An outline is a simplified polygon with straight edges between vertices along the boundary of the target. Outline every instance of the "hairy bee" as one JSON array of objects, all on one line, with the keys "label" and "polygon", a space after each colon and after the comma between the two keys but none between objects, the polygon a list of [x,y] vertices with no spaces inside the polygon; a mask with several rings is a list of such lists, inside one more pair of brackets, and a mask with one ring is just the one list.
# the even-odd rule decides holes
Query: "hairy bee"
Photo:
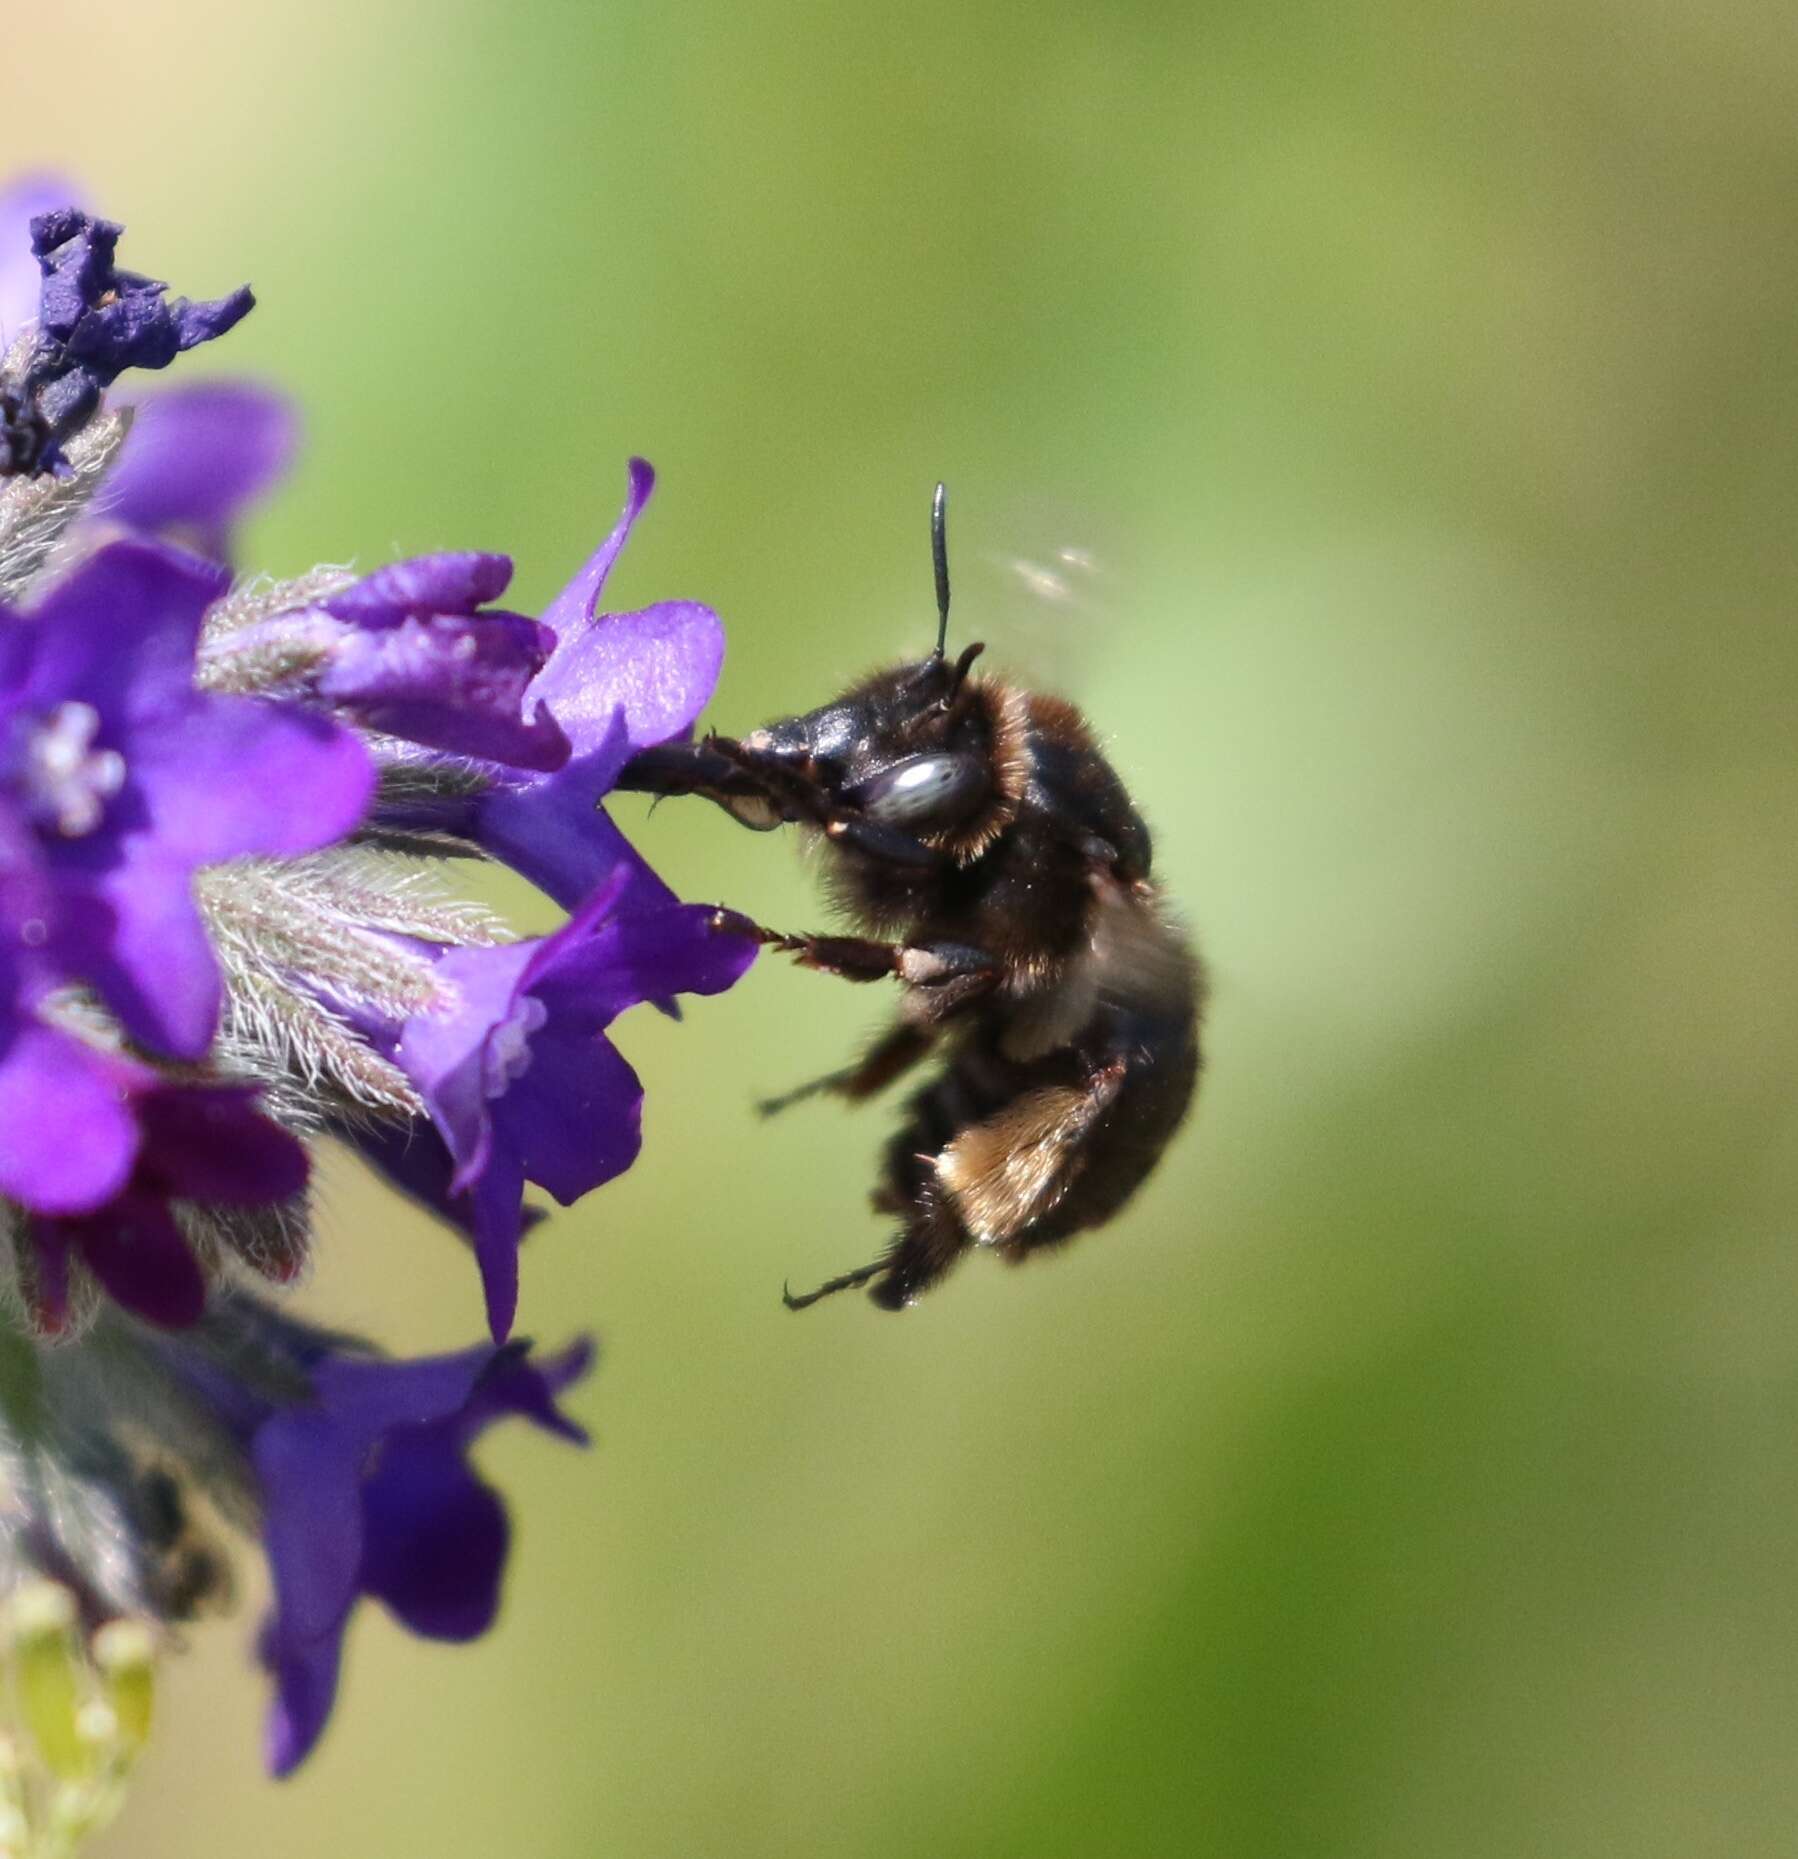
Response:
[{"label": "hairy bee", "polygon": [[939,627],[932,655],[866,677],[833,702],[734,739],[717,736],[645,750],[626,765],[619,787],[658,795],[703,794],[754,830],[794,823],[825,841],[835,896],[866,936],[756,934],[808,966],[860,982],[895,976],[904,991],[898,1021],[856,1064],[763,1105],[770,1111],[819,1092],[865,1100],[933,1053],[942,1060],[932,1080],[910,1097],[873,1202],[901,1223],[885,1255],[786,1302],[793,1309],[860,1284],[883,1309],[908,1306],[974,1245],[1014,1262],[1111,1219],[1145,1179],[1187,1112],[1198,1076],[1203,969],[1152,880],[1150,834],[1076,707],[971,671],[981,644],[946,658],[949,595],[943,486],[937,486],[931,519]]}]

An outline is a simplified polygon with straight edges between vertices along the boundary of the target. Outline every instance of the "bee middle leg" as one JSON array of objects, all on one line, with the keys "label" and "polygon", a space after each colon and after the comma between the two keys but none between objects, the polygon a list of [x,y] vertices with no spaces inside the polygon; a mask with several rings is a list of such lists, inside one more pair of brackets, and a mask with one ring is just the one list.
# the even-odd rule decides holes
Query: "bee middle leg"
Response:
[{"label": "bee middle leg", "polygon": [[903,1021],[881,1037],[855,1064],[808,1082],[782,1094],[758,1102],[757,1109],[766,1117],[817,1094],[829,1093],[857,1102],[874,1095],[922,1059],[934,1044],[928,1034]]}]

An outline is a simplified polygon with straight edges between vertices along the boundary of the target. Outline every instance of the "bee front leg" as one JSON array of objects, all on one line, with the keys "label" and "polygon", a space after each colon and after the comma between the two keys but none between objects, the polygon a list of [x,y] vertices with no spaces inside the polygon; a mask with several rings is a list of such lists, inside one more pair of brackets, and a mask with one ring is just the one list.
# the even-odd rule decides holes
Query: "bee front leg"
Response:
[{"label": "bee front leg", "polygon": [[741,824],[755,831],[770,831],[791,818],[768,791],[766,784],[745,766],[728,739],[712,737],[699,742],[679,741],[656,745],[635,753],[624,765],[614,783],[614,791],[646,793],[659,799],[695,795],[712,801]]},{"label": "bee front leg", "polygon": [[944,855],[901,829],[855,813],[835,812],[824,821],[824,833],[833,842],[882,863],[923,871],[933,869],[945,863]]},{"label": "bee front leg", "polygon": [[872,816],[857,805],[845,804],[827,770],[809,757],[797,760],[726,738],[714,737],[705,746],[710,755],[726,759],[741,779],[756,783],[785,819],[805,822],[822,831],[833,843],[881,863],[923,871],[935,869],[945,862],[944,855],[895,823]]},{"label": "bee front leg", "polygon": [[613,785],[616,791],[645,793],[661,797],[701,794],[712,797],[761,791],[760,786],[735,757],[709,739],[702,741],[672,741],[637,751],[625,763]]}]

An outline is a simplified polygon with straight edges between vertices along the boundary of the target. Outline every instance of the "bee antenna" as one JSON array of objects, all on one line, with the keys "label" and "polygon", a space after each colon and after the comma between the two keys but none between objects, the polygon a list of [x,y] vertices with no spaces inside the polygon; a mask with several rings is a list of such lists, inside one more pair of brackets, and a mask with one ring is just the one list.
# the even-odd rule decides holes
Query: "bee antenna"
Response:
[{"label": "bee antenna", "polygon": [[932,506],[931,535],[936,594],[939,616],[939,629],[933,657],[940,661],[945,655],[950,595],[946,534],[946,486],[940,481],[935,488]]}]

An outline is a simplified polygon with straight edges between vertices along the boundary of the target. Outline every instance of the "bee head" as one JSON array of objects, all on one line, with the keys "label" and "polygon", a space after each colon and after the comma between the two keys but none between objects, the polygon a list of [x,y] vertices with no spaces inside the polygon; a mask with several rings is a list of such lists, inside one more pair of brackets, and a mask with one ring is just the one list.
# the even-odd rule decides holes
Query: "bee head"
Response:
[{"label": "bee head", "polygon": [[[945,491],[939,483],[932,507],[932,549],[938,609],[937,641],[929,656],[872,674],[828,705],[769,724],[744,738],[743,747],[759,756],[776,758],[836,797],[848,809],[945,849],[983,843],[988,836],[976,824],[991,811],[994,792],[992,710],[968,675],[984,646],[973,642],[952,661],[946,655],[949,591],[944,520]],[[770,825],[794,815],[757,795],[726,804],[746,825]]]},{"label": "bee head", "polygon": [[746,747],[803,765],[848,786],[864,782],[904,759],[928,753],[981,752],[984,734],[967,674],[985,647],[971,643],[952,662],[946,655],[950,593],[946,541],[946,488],[938,482],[932,501],[931,541],[938,619],[936,645],[927,657],[874,674],[840,698],[813,711],[774,722],[744,738]]}]

